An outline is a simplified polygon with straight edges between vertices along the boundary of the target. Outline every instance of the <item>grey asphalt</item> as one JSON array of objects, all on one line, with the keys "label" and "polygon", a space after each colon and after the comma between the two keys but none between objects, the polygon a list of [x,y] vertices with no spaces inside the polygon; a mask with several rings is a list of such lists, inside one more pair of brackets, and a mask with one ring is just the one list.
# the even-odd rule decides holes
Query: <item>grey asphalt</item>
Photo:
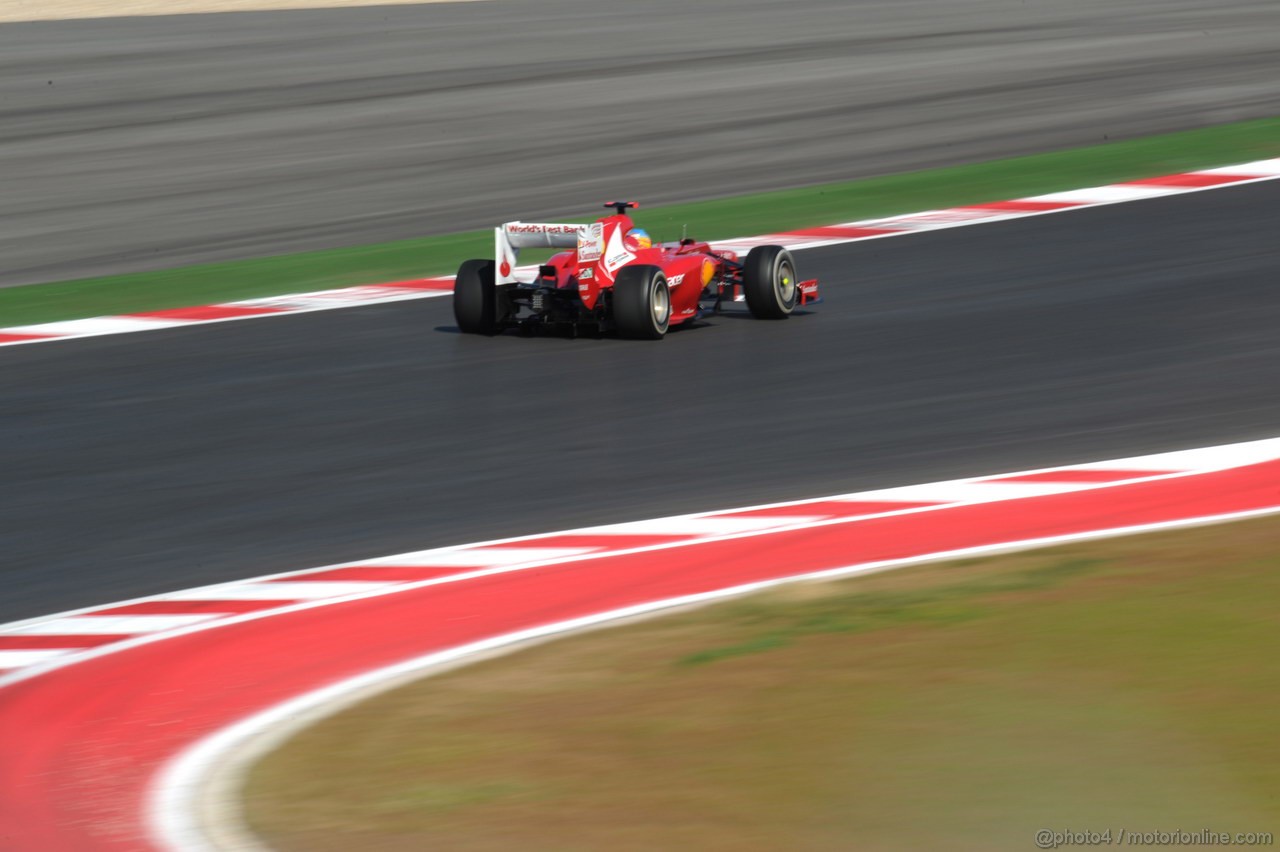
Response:
[{"label": "grey asphalt", "polygon": [[0,26],[0,286],[377,241],[588,211],[615,194],[659,204],[1073,146],[1280,113],[1280,5],[1271,0],[786,0],[649,0],[603,3],[592,0],[499,0],[477,3],[14,24]]},{"label": "grey asphalt", "polygon": [[725,315],[657,342],[472,337],[455,333],[449,298],[0,350],[0,454],[4,507],[0,514],[0,621],[198,584],[481,539],[1280,435],[1280,250],[1280,181],[804,252],[799,272],[821,276],[827,303],[781,323]]}]

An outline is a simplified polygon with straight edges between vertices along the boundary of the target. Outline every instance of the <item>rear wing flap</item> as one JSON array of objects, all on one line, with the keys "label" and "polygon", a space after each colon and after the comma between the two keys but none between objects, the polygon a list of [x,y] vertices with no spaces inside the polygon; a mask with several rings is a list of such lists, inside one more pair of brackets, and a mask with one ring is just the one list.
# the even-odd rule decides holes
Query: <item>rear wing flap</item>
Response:
[{"label": "rear wing flap", "polygon": [[585,248],[590,250],[592,239],[599,240],[599,225],[588,225],[545,223],[527,223],[518,221],[503,224],[495,229],[495,284],[517,283],[515,274],[521,248]]}]

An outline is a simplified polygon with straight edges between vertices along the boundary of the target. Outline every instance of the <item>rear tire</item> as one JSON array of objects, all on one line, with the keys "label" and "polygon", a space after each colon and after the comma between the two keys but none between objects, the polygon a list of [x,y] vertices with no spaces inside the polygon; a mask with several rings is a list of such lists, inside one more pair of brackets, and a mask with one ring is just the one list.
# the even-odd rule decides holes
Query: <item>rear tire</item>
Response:
[{"label": "rear tire", "polygon": [[669,327],[671,312],[670,293],[666,278],[661,269],[655,266],[639,265],[625,267],[619,271],[613,287],[612,304],[613,319],[621,337],[634,339],[662,339]]},{"label": "rear tire", "polygon": [[495,284],[493,260],[472,260],[465,261],[458,270],[453,297],[453,309],[458,328],[464,333],[494,335],[501,329],[497,319],[498,294]]},{"label": "rear tire", "polygon": [[798,302],[799,290],[794,261],[790,252],[779,245],[754,247],[749,253],[744,263],[743,276],[744,295],[752,315],[760,319],[784,319],[790,315]]}]

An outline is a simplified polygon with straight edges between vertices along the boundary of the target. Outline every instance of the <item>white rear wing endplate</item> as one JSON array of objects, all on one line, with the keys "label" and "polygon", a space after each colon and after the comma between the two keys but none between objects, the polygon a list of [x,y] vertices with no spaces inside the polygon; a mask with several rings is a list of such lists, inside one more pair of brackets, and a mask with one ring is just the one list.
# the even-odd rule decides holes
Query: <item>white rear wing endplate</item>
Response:
[{"label": "white rear wing endplate", "polygon": [[516,283],[515,275],[520,249],[525,248],[578,248],[580,233],[590,231],[591,226],[568,224],[510,222],[495,229],[495,283],[500,284]]}]

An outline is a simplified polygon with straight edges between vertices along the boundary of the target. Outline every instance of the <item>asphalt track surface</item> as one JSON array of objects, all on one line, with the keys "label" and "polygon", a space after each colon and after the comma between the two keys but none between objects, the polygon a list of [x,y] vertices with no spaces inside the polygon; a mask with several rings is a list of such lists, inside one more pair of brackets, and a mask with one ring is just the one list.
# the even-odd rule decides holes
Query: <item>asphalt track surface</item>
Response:
[{"label": "asphalt track surface", "polygon": [[1078,0],[1057,3],[1004,0],[655,0],[609,4],[586,0],[496,0],[480,3],[7,24],[0,27],[0,286],[377,241],[490,225],[517,216],[532,220],[576,214],[612,196],[674,202],[1046,150],[1280,113],[1280,4],[1267,0]]},{"label": "asphalt track surface", "polygon": [[811,313],[776,323],[724,316],[653,342],[462,336],[454,331],[449,298],[9,349],[0,354],[0,469],[4,470],[0,621],[235,578],[482,539],[1275,436],[1280,433],[1279,277],[1280,181],[802,252],[800,271],[821,276],[828,301]]}]

